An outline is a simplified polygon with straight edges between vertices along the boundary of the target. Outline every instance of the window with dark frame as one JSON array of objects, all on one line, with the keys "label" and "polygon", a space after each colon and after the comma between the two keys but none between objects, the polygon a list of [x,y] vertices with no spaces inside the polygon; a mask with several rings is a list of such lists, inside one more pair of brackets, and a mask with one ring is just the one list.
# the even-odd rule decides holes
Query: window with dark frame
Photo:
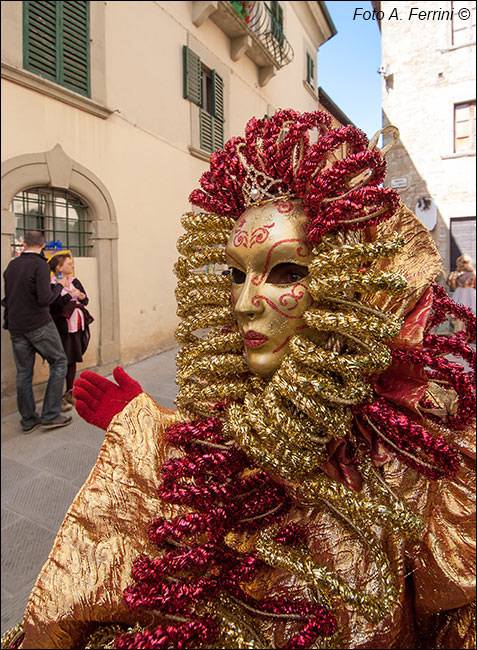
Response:
[{"label": "window with dark frame", "polygon": [[476,148],[476,101],[458,103],[454,105],[454,152],[457,153],[465,151],[474,151]]},{"label": "window with dark frame", "polygon": [[22,252],[24,235],[28,230],[37,230],[42,233],[47,243],[53,242],[59,248],[70,250],[73,256],[80,257],[88,257],[93,255],[93,247],[91,241],[91,221],[87,213],[87,206],[79,197],[65,190],[45,187],[38,187],[24,190],[18,193],[13,199],[11,209],[15,214],[16,224],[15,235],[12,242],[12,256],[17,256]]},{"label": "window with dark frame", "polygon": [[[476,41],[476,3],[472,0],[451,1],[452,17],[452,45],[457,46]],[[459,11],[460,9],[467,10],[468,19],[466,19],[460,16]]]},{"label": "window with dark frame", "polygon": [[200,148],[204,151],[211,153],[224,147],[224,85],[222,77],[214,70],[207,67],[189,47],[183,45],[183,96],[199,106],[200,134]]},{"label": "window with dark frame", "polygon": [[23,67],[28,70],[73,91],[88,97],[90,96],[90,53],[89,2],[81,0],[74,0],[66,2],[57,2],[46,0],[23,1]]},{"label": "window with dark frame", "polygon": [[306,80],[309,85],[313,88],[315,88],[315,64],[314,60],[311,55],[307,51],[306,56]]}]

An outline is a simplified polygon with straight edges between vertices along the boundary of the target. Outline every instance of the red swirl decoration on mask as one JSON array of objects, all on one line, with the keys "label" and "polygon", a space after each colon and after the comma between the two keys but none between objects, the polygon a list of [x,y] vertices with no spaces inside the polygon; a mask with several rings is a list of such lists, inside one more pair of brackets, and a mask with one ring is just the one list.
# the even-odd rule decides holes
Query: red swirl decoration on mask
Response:
[{"label": "red swirl decoration on mask", "polygon": [[306,308],[300,315],[292,315],[284,313],[274,302],[267,297],[263,295],[257,295],[252,297],[251,302],[254,307],[259,307],[261,300],[265,301],[271,308],[282,315],[288,319],[298,319],[302,318],[306,310]]},{"label": "red swirl decoration on mask", "polygon": [[272,351],[272,354],[274,354],[278,352],[284,348],[289,341],[291,337],[291,335],[289,335],[279,346]]},{"label": "red swirl decoration on mask", "polygon": [[260,244],[265,242],[268,238],[270,233],[270,229],[274,227],[275,223],[262,226],[253,230],[250,235],[250,243],[249,245],[248,231],[244,230],[238,230],[233,239],[233,246],[236,247],[244,246],[246,248],[252,248],[254,244]]},{"label": "red swirl decoration on mask", "polygon": [[234,261],[238,265],[239,269],[242,269],[245,273],[245,268],[242,263],[229,252],[227,250],[227,256]]},{"label": "red swirl decoration on mask", "polygon": [[[298,303],[303,297],[307,288],[306,286],[298,282],[292,288],[290,293],[285,293],[280,297],[279,302],[280,305],[287,308],[289,311],[295,308],[298,304]],[[290,298],[295,301],[293,305],[287,307],[286,303],[288,298]],[[296,295],[295,293],[298,289],[298,287],[302,287],[304,289]]]},{"label": "red swirl decoration on mask", "polygon": [[254,276],[251,281],[256,286],[262,283],[268,272],[270,264],[270,259],[272,254],[276,247],[284,243],[293,242],[298,242],[304,245],[296,247],[296,252],[299,257],[305,258],[311,253],[312,247],[306,240],[295,238],[289,239],[284,239],[277,242],[271,247],[267,255],[264,271],[261,275]]},{"label": "red swirl decoration on mask", "polygon": [[251,234],[250,243],[250,249],[255,244],[260,244],[265,242],[268,238],[270,234],[270,229],[274,227],[276,223],[271,223],[273,224],[263,226],[254,230]]},{"label": "red swirl decoration on mask", "polygon": [[246,248],[248,248],[248,232],[243,230],[240,230],[235,233],[233,240],[233,246],[235,247],[239,247],[243,245]]},{"label": "red swirl decoration on mask", "polygon": [[273,202],[273,204],[277,209],[277,211],[283,214],[290,213],[293,209],[293,205],[292,201],[276,201],[278,202]]}]

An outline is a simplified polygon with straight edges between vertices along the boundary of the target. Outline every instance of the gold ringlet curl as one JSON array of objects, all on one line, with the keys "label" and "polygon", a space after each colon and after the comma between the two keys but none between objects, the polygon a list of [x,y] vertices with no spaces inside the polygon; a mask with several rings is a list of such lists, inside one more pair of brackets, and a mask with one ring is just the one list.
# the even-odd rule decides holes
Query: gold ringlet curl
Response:
[{"label": "gold ringlet curl", "polygon": [[177,248],[181,255],[174,268],[178,281],[176,290],[177,312],[182,319],[176,331],[176,339],[182,346],[177,358],[178,371],[176,378],[179,389],[176,401],[182,412],[193,418],[211,415],[211,405],[229,398],[242,399],[252,382],[246,379],[247,369],[243,355],[243,344],[239,331],[233,331],[235,323],[230,301],[231,277],[206,272],[208,268],[226,263],[224,249],[234,223],[234,219],[207,213],[189,212],[183,215],[181,222],[186,232],[178,241]]}]

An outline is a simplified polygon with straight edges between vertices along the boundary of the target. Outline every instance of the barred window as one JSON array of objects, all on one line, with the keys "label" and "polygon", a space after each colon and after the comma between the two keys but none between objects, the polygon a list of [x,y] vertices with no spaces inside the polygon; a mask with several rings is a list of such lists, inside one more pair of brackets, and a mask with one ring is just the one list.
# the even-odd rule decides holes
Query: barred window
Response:
[{"label": "barred window", "polygon": [[28,230],[36,230],[42,233],[47,243],[47,248],[56,247],[70,250],[74,257],[87,257],[93,255],[93,247],[91,241],[91,220],[88,216],[88,206],[77,196],[67,191],[53,188],[38,187],[24,190],[14,197],[12,203],[12,210],[15,214],[16,220],[16,229],[12,244],[12,256],[17,256],[22,252],[24,235]]}]

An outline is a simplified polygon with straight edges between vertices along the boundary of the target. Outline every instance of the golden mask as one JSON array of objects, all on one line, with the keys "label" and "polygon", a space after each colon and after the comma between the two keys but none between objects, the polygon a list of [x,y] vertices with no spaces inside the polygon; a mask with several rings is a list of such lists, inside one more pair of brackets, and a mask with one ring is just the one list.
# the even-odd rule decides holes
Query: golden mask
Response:
[{"label": "golden mask", "polygon": [[233,229],[226,247],[226,259],[232,274],[232,306],[243,338],[247,363],[251,372],[261,377],[270,377],[279,367],[282,360],[289,352],[289,341],[294,334],[309,329],[304,319],[304,315],[314,301],[308,290],[308,265],[311,261],[311,245],[307,241],[305,233],[306,217],[301,206],[301,202],[281,199],[250,208],[240,218]]}]

